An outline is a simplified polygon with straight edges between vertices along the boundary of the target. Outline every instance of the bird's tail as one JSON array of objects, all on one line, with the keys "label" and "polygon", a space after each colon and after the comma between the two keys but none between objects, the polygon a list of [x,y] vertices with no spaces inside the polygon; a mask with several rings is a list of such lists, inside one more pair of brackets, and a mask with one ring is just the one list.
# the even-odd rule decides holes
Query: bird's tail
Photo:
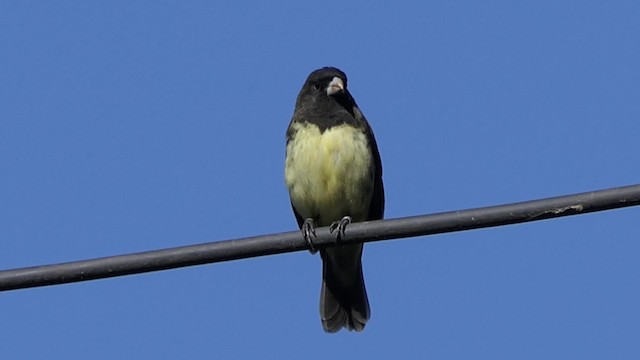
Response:
[{"label": "bird's tail", "polygon": [[321,254],[323,259],[323,277],[320,302],[320,314],[324,330],[331,333],[336,332],[345,327],[349,330],[362,331],[370,316],[370,310],[364,280],[360,257],[362,250],[362,243],[354,246],[347,246],[322,250]]}]

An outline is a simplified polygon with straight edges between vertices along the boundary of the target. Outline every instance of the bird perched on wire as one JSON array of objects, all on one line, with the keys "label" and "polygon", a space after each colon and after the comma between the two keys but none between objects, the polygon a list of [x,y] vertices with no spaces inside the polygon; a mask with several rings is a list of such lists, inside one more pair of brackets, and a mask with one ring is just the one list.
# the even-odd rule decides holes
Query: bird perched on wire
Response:
[{"label": "bird perched on wire", "polygon": [[316,227],[330,226],[330,230],[336,234],[337,246],[319,250],[323,263],[323,272],[320,305],[321,322],[325,331],[336,332],[344,327],[349,330],[362,331],[370,316],[370,309],[364,282],[361,259],[363,244],[340,244],[340,239],[345,233],[345,229],[350,222],[382,219],[384,210],[384,196],[381,160],[372,130],[347,88],[347,78],[344,72],[334,67],[325,67],[312,72],[306,80],[297,98],[294,113],[286,133],[285,179],[295,217],[310,248],[314,252],[313,239]]}]

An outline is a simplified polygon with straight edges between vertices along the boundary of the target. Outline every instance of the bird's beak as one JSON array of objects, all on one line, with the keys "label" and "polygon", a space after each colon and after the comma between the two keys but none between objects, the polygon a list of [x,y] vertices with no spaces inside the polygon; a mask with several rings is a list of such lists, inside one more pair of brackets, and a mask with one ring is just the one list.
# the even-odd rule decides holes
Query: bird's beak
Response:
[{"label": "bird's beak", "polygon": [[344,84],[343,80],[338,77],[334,77],[327,87],[327,95],[331,96],[332,95],[343,92],[345,87],[344,88]]}]

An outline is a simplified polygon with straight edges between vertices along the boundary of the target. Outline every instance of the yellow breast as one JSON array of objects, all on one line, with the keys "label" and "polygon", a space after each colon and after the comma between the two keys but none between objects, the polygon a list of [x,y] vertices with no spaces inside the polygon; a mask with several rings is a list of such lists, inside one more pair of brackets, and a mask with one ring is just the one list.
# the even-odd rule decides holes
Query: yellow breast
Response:
[{"label": "yellow breast", "polygon": [[293,123],[296,133],[286,146],[285,179],[293,205],[298,213],[305,218],[315,218],[317,226],[326,226],[348,214],[355,221],[362,221],[366,219],[373,189],[374,164],[367,138],[362,130],[346,125],[335,126],[321,133],[317,125]]}]

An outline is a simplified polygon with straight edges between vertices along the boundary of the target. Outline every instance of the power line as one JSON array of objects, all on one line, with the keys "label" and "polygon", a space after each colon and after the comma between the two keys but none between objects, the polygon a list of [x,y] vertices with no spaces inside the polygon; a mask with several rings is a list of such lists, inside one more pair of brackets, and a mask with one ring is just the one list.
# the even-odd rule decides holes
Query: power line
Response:
[{"label": "power line", "polygon": [[[134,274],[281,253],[305,250],[308,246],[298,230],[284,233],[267,235],[152,251],[72,262],[0,271],[0,291],[67,283]],[[510,204],[403,218],[349,224],[341,243],[368,242],[466,230],[512,224],[640,205],[640,184],[629,186]],[[314,245],[319,248],[335,245],[335,238],[326,227],[317,229]]]}]

